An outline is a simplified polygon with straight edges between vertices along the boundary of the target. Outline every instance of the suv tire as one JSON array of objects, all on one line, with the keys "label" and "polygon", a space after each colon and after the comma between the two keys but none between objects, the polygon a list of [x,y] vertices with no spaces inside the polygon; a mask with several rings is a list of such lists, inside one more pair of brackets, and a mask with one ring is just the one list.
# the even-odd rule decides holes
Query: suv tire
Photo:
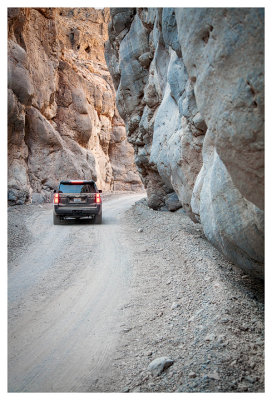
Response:
[{"label": "suv tire", "polygon": [[94,224],[102,224],[102,211],[100,215],[96,215],[94,219]]},{"label": "suv tire", "polygon": [[60,216],[59,216],[55,214],[53,214],[53,224],[56,225],[60,225],[61,224],[61,220]]}]

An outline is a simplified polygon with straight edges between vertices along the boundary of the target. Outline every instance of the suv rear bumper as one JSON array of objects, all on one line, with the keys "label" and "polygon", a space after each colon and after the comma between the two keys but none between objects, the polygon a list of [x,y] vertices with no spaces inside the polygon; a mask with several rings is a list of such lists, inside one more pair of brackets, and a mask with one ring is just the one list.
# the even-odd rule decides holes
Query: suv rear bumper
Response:
[{"label": "suv rear bumper", "polygon": [[68,217],[84,217],[91,216],[100,215],[102,211],[102,206],[100,203],[99,205],[92,207],[63,207],[55,205],[54,206],[54,213],[59,216]]}]

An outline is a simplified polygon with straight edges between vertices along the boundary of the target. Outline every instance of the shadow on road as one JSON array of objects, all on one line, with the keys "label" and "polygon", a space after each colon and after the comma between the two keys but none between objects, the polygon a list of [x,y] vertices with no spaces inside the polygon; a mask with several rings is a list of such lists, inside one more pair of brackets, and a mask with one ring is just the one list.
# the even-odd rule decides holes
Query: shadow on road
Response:
[{"label": "shadow on road", "polygon": [[102,219],[102,224],[95,224],[93,219],[87,219],[89,218],[83,219],[67,219],[63,221],[62,221],[60,225],[74,225],[78,226],[83,225],[93,225],[97,226],[102,225],[114,225],[118,223],[118,221],[116,217],[107,217]]}]

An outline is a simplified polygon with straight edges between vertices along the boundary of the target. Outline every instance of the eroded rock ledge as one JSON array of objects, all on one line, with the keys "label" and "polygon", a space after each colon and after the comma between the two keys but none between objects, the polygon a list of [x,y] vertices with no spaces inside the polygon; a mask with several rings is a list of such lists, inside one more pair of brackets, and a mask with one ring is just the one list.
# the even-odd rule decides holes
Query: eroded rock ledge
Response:
[{"label": "eroded rock ledge", "polygon": [[22,204],[28,200],[39,201],[48,198],[60,179],[95,179],[102,190],[136,190],[143,187],[135,166],[132,146],[127,142],[124,123],[120,117],[115,105],[115,93],[111,77],[108,71],[104,56],[104,43],[108,38],[107,25],[110,17],[109,9],[99,10],[88,8],[8,8],[8,23],[9,77],[8,81],[9,165],[9,203]]},{"label": "eroded rock ledge", "polygon": [[106,59],[117,93],[117,106],[121,116],[126,122],[128,139],[135,149],[135,160],[148,194],[148,205],[155,209],[162,207],[169,193],[175,191],[183,207],[193,220],[202,223],[206,237],[230,259],[248,272],[263,277],[264,218],[263,213],[264,193],[264,102],[263,89],[264,9],[244,9],[136,8],[112,8],[109,26],[109,40],[106,45]]}]

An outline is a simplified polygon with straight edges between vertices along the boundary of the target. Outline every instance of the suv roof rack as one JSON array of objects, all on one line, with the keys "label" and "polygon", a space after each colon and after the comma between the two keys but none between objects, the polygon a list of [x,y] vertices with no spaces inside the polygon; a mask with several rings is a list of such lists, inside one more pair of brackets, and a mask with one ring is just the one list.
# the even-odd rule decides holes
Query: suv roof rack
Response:
[{"label": "suv roof rack", "polygon": [[96,183],[92,180],[62,180],[61,179],[60,184],[69,184],[73,183],[78,184],[83,184],[87,183],[91,184],[95,184]]}]

